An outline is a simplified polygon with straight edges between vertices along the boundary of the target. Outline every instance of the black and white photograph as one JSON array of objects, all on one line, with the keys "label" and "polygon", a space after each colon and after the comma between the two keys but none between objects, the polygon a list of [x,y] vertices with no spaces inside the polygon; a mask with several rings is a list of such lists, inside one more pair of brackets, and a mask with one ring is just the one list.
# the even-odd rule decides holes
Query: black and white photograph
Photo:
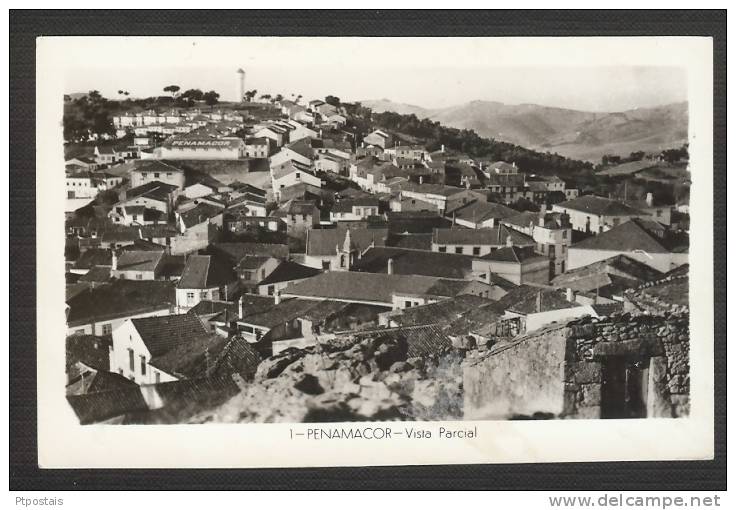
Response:
[{"label": "black and white photograph", "polygon": [[[39,232],[48,249],[39,253],[39,421],[50,428],[38,438],[49,445],[58,416],[69,418],[76,433],[147,438],[181,446],[182,434],[212,435],[227,423],[227,434],[259,430],[304,449],[325,441],[362,440],[366,451],[394,440],[428,450],[402,459],[406,463],[565,460],[646,460],[712,456],[713,265],[712,212],[712,70],[710,41],[700,38],[591,38],[43,37],[37,40],[37,69],[57,78],[39,84],[38,130],[45,136],[37,161]],[[647,440],[608,441],[598,424],[670,438],[667,448],[642,449]],[[543,442],[558,438],[540,458],[533,449],[502,447],[495,441],[518,430]],[[278,454],[257,464],[272,443],[264,439],[245,462],[249,465],[311,464],[306,456]],[[51,464],[75,465],[78,452],[61,452],[57,442]],[[589,431],[578,448],[566,447]],[[109,457],[100,466],[117,466]]]}]

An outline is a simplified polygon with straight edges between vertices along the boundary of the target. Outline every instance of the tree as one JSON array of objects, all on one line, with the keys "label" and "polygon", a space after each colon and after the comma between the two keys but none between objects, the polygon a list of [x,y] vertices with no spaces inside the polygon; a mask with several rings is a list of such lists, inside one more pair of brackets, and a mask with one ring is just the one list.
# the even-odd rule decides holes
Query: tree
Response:
[{"label": "tree", "polygon": [[251,102],[254,97],[255,97],[257,93],[257,89],[253,89],[245,92],[244,97],[246,101],[247,102]]},{"label": "tree", "polygon": [[212,90],[205,93],[204,92],[203,98],[205,102],[208,106],[212,106],[218,103],[220,95],[216,91]]},{"label": "tree", "polygon": [[325,97],[325,102],[333,106],[338,107],[340,106],[340,98],[332,95],[329,95]]},{"label": "tree", "polygon": [[266,101],[270,100],[272,96],[269,94],[264,94],[260,96],[261,101],[262,100],[266,100]]},{"label": "tree", "polygon": [[277,94],[272,100],[271,102],[274,103],[282,101],[284,98],[282,94]]},{"label": "tree", "polygon": [[181,88],[177,85],[170,85],[163,88],[164,93],[165,92],[169,92],[171,94],[172,98],[175,98],[180,89]]}]

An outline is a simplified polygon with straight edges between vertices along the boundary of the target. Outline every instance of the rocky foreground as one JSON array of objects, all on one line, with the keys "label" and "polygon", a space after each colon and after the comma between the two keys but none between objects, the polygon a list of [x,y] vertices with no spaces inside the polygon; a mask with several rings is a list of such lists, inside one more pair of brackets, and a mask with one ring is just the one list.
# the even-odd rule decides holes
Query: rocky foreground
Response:
[{"label": "rocky foreground", "polygon": [[200,413],[190,419],[190,423],[221,422],[314,422],[380,420],[449,420],[462,418],[462,351],[448,350],[443,353],[426,357],[408,357],[407,341],[402,338],[352,338],[301,349],[289,349],[260,363],[253,382],[243,383],[243,391],[215,409]]}]

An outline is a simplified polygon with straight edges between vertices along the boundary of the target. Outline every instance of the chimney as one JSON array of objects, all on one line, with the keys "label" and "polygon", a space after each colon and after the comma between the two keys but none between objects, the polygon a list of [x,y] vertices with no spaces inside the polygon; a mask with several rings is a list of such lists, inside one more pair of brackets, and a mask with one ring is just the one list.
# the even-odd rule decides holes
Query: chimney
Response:
[{"label": "chimney", "polygon": [[444,154],[445,152],[445,146],[443,143],[441,146],[440,152]]},{"label": "chimney", "polygon": [[115,250],[114,247],[111,251],[111,269],[112,271],[116,271],[118,262],[117,255]]},{"label": "chimney", "polygon": [[649,191],[646,195],[646,202],[648,207],[652,207],[653,205],[653,194],[650,192]]},{"label": "chimney", "polygon": [[539,215],[538,222],[538,226],[540,227],[544,227],[545,225],[545,211],[543,210],[541,210]]},{"label": "chimney", "polygon": [[387,274],[392,275],[393,273],[393,258],[389,258],[387,262]]},{"label": "chimney", "polygon": [[506,239],[506,245],[507,247],[511,247],[513,246],[513,242],[511,234],[509,232]]},{"label": "chimney", "polygon": [[238,315],[239,319],[243,319],[244,315],[243,298],[243,296],[241,296],[238,301]]},{"label": "chimney", "polygon": [[489,285],[493,285],[493,274],[491,269],[490,266],[487,268],[487,272],[485,276],[485,283]]},{"label": "chimney", "polygon": [[568,302],[575,303],[576,301],[575,293],[572,288],[567,288],[566,291],[566,299]]},{"label": "chimney", "polygon": [[536,300],[536,312],[539,313],[542,311],[542,292],[540,289],[537,293]]},{"label": "chimney", "polygon": [[419,183],[420,185],[423,184],[424,177],[425,176],[421,175],[419,177]]},{"label": "chimney", "polygon": [[274,294],[274,304],[276,305],[280,304],[281,301],[280,290],[277,289]]}]

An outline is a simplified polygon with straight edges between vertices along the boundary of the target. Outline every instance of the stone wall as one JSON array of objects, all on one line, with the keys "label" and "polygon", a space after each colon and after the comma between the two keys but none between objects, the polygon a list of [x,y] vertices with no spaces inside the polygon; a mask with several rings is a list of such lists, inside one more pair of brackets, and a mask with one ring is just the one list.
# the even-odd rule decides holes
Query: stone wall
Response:
[{"label": "stone wall", "polygon": [[621,314],[601,319],[585,317],[564,325],[553,325],[512,341],[498,344],[489,352],[468,357],[463,366],[465,419],[546,418],[601,418],[605,384],[614,384],[605,380],[605,366],[616,359],[630,365],[641,378],[642,410],[647,417],[676,417],[689,415],[689,313],[654,315]]},{"label": "stone wall", "polygon": [[564,414],[565,378],[567,344],[566,327],[558,326],[537,331],[533,334],[495,345],[492,351],[474,356],[470,353],[463,366],[463,380],[465,419],[501,419],[558,416]]}]

